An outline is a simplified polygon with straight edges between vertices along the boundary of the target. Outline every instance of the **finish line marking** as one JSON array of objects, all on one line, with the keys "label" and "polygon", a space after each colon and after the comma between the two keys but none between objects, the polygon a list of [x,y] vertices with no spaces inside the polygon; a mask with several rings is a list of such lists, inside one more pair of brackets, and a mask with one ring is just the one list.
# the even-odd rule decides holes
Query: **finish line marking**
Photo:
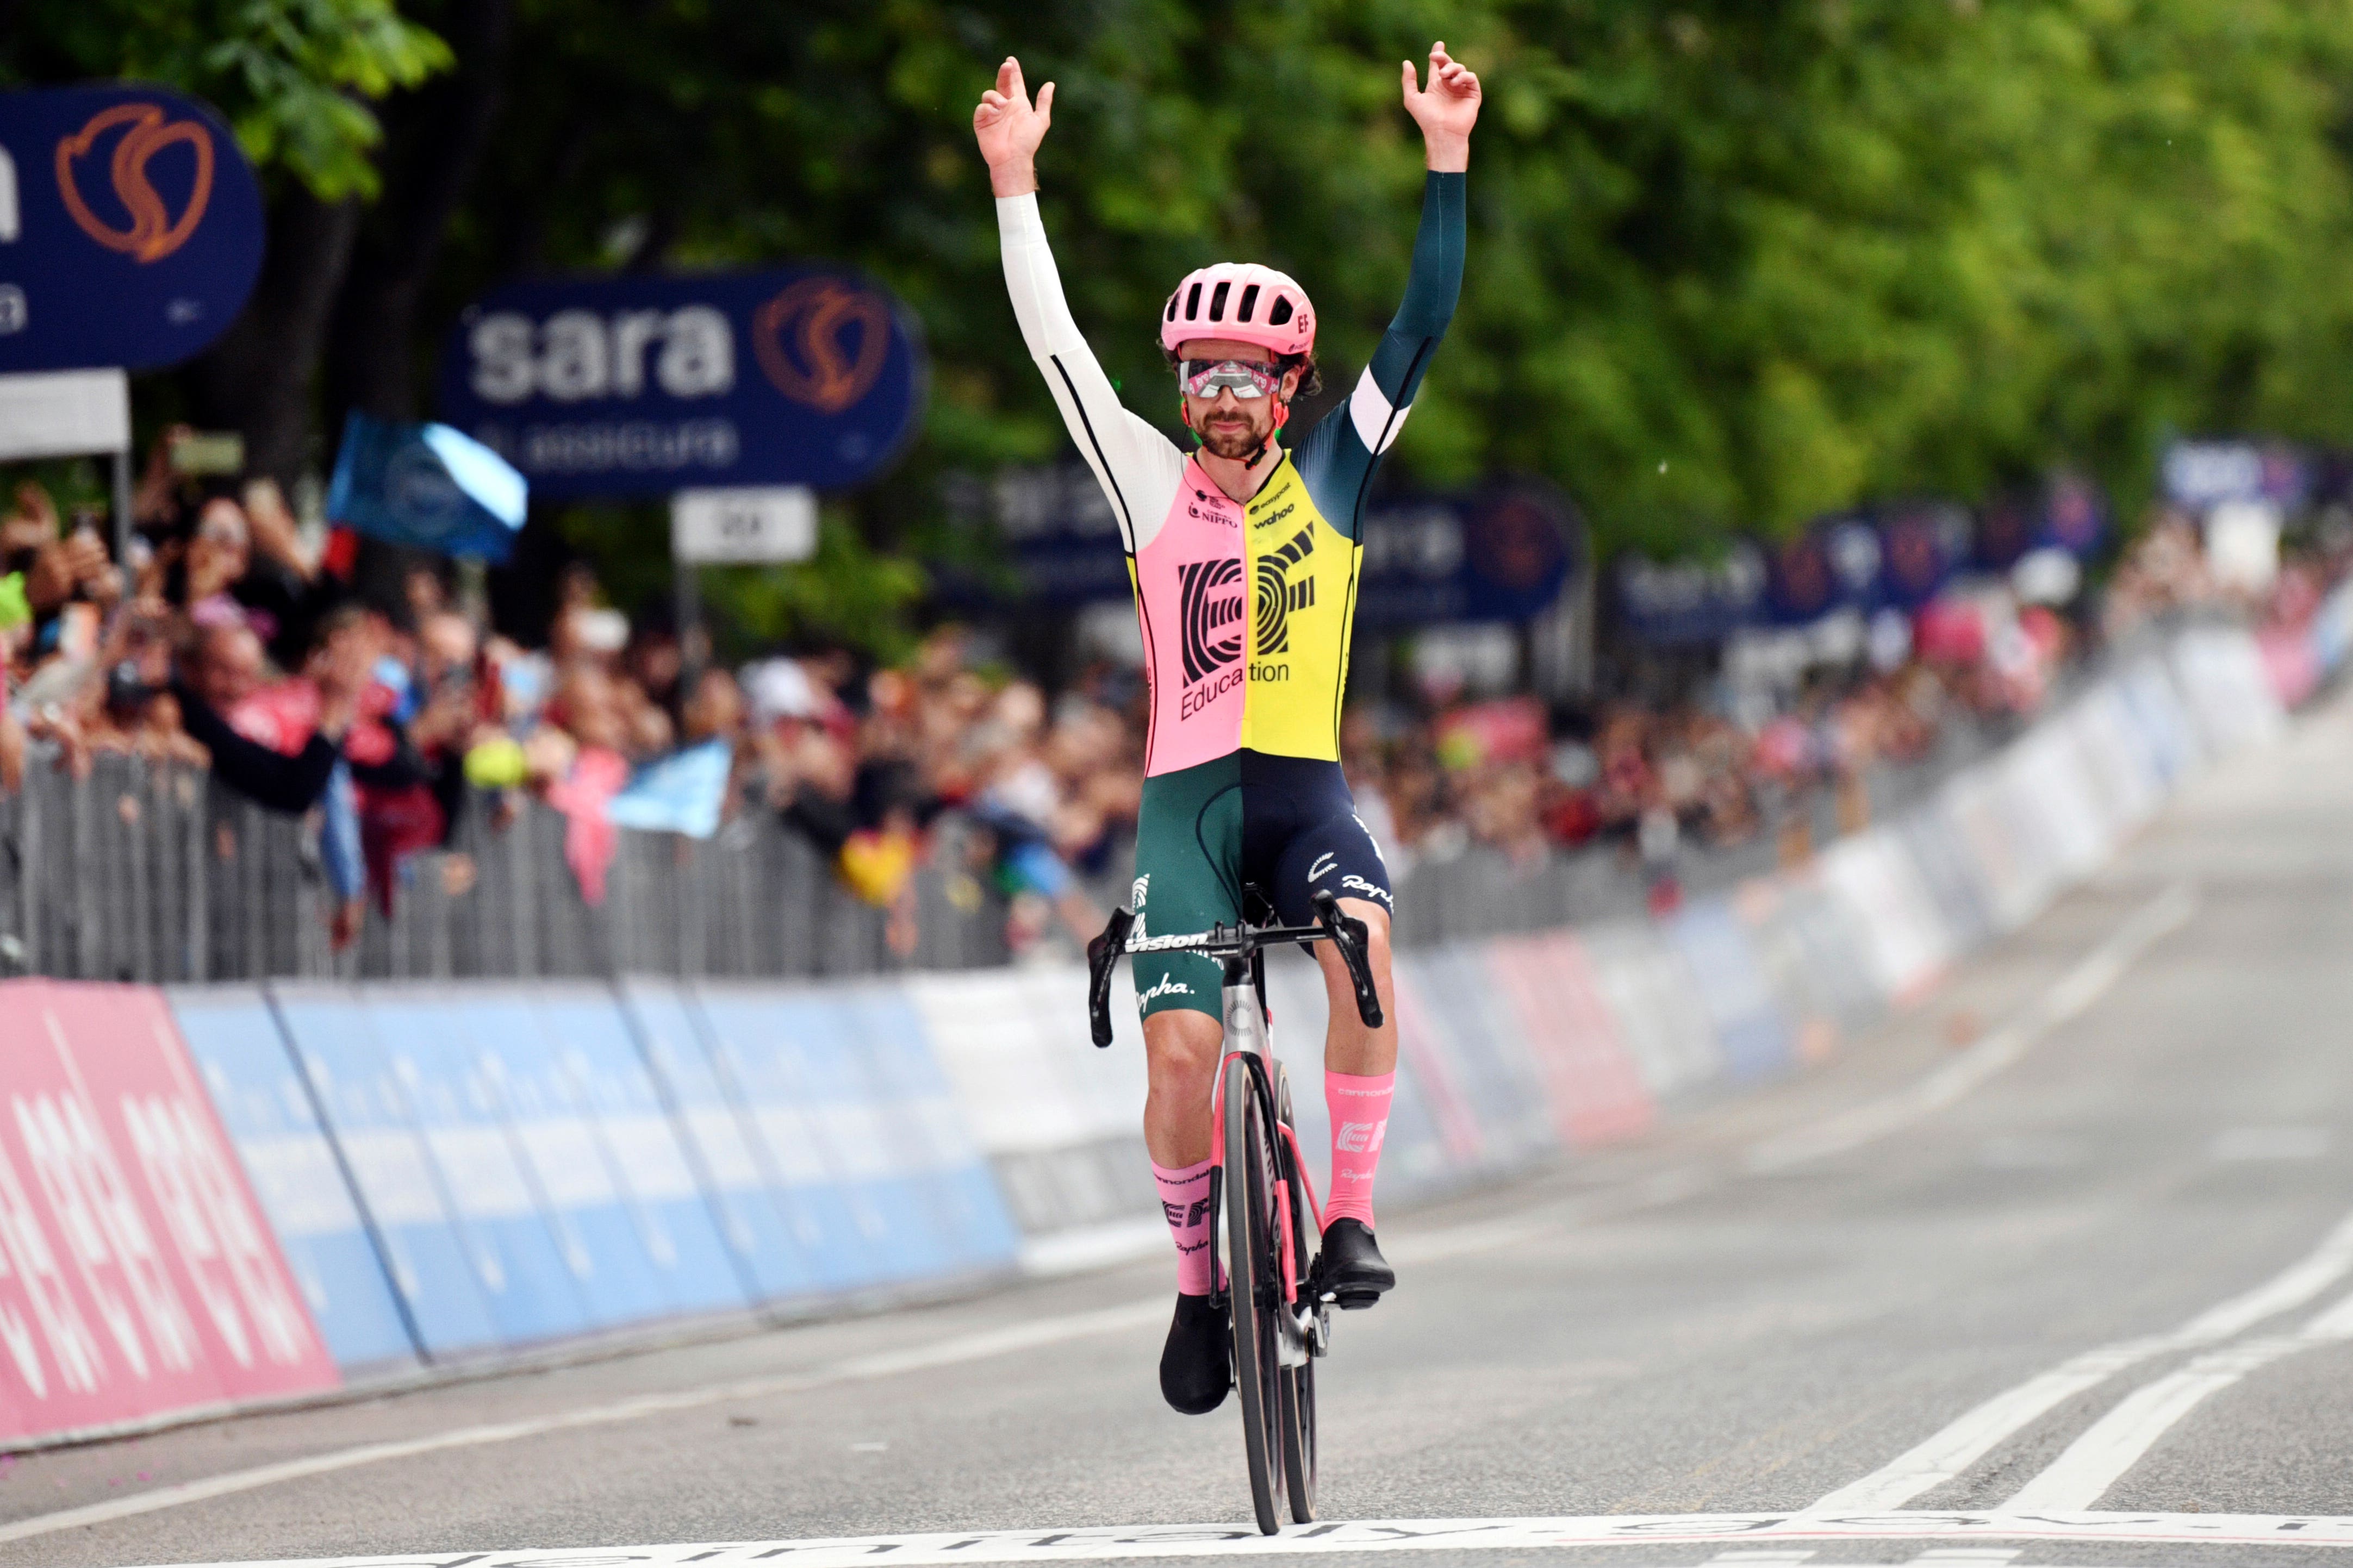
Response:
[{"label": "finish line marking", "polygon": [[[1882,1540],[2024,1540],[2353,1547],[2353,1517],[2094,1512],[2024,1513],[1897,1511],[1831,1516],[1803,1512],[1324,1522],[1263,1536],[1248,1525],[1208,1524],[933,1533],[791,1541],[413,1554],[185,1565],[178,1568],[670,1568],[691,1564],[726,1568],[774,1563],[797,1568],[852,1568],[884,1557],[892,1564],[1000,1563],[1415,1551],[1536,1551],[1563,1548],[1797,1541]],[[1791,1563],[1802,1554],[1775,1552],[1773,1558]]]}]

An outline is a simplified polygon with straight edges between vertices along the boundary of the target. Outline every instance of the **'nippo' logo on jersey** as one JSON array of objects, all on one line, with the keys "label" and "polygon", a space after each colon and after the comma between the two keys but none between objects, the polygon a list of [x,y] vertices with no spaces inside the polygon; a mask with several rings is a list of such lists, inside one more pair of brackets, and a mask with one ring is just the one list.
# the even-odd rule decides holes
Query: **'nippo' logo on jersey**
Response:
[{"label": "'nippo' logo on jersey", "polygon": [[1242,655],[1242,596],[1237,586],[1242,574],[1240,561],[1228,558],[1183,563],[1179,568],[1182,659],[1187,684],[1197,683],[1219,668],[1236,662]]},{"label": "'nippo' logo on jersey", "polygon": [[1283,548],[1260,558],[1256,568],[1256,624],[1260,654],[1288,652],[1289,617],[1293,612],[1314,605],[1314,579],[1311,576],[1294,584],[1288,581],[1288,571],[1314,552],[1314,544],[1312,528],[1303,528]]}]

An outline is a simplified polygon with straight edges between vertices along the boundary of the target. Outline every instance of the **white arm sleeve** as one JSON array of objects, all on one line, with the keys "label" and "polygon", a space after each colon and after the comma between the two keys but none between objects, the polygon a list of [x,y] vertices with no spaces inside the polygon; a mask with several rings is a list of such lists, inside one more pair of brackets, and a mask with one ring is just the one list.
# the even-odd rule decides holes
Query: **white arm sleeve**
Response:
[{"label": "white arm sleeve", "polygon": [[1186,458],[1176,447],[1146,421],[1126,410],[1087,345],[1068,309],[1034,194],[996,200],[1008,290],[1027,346],[1044,376],[1071,435],[1106,493],[1131,551],[1140,550],[1157,533],[1181,479]]}]

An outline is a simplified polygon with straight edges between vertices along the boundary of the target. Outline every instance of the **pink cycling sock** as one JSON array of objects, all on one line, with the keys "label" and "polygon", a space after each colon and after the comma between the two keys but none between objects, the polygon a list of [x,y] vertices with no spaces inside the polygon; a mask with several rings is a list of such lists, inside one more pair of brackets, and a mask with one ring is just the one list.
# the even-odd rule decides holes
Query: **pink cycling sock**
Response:
[{"label": "pink cycling sock", "polygon": [[1373,1226],[1372,1190],[1394,1091],[1395,1071],[1377,1076],[1350,1075],[1326,1069],[1324,1087],[1333,1131],[1330,1189],[1324,1198],[1324,1219],[1326,1226],[1338,1217],[1355,1217],[1369,1228]]},{"label": "pink cycling sock", "polygon": [[1212,1283],[1208,1226],[1209,1178],[1214,1161],[1206,1160],[1176,1171],[1152,1163],[1166,1220],[1178,1251],[1178,1288],[1182,1294],[1202,1296],[1209,1294]]}]

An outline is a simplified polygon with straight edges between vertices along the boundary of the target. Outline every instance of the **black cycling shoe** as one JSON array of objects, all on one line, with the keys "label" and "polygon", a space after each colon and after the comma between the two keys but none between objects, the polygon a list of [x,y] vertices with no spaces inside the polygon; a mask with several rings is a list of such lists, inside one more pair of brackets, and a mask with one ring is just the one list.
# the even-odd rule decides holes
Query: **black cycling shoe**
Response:
[{"label": "black cycling shoe", "polygon": [[1224,1311],[1213,1306],[1209,1296],[1179,1293],[1172,1323],[1160,1363],[1160,1384],[1166,1402],[1180,1414],[1204,1415],[1220,1406],[1232,1383],[1229,1327]]},{"label": "black cycling shoe", "polygon": [[1334,1219],[1325,1228],[1314,1270],[1319,1294],[1345,1310],[1360,1310],[1375,1304],[1383,1293],[1395,1286],[1395,1274],[1380,1253],[1372,1229],[1356,1218],[1345,1216]]}]

